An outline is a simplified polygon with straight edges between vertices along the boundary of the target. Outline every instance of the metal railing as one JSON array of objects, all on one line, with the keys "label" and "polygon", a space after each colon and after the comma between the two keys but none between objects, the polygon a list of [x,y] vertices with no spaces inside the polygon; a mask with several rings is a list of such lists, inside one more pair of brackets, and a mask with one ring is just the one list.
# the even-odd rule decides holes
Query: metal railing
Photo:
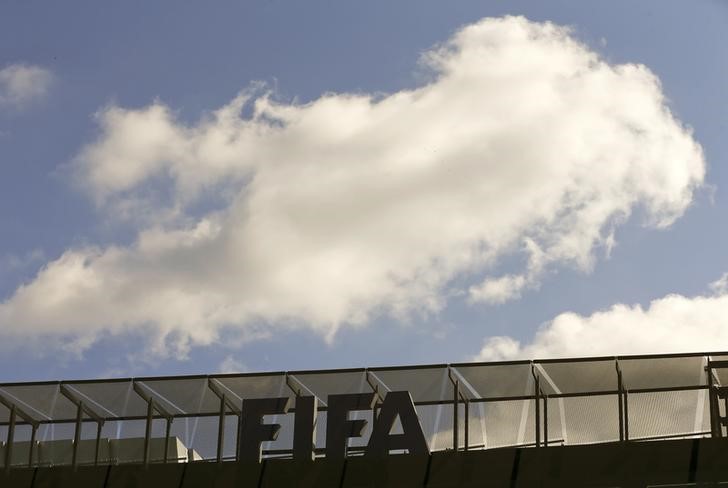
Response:
[{"label": "metal railing", "polygon": [[[368,417],[374,423],[387,392],[405,389],[411,380],[415,406],[431,450],[466,450],[500,447],[543,447],[584,443],[644,441],[686,437],[725,436],[728,425],[728,385],[721,384],[721,370],[728,370],[728,352],[500,362],[447,364],[401,367],[246,374],[0,384],[0,403],[8,412],[0,421],[4,436],[0,458],[5,470],[18,466],[53,464],[53,460],[38,455],[48,443],[60,439],[71,442],[71,459],[59,463],[78,465],[122,462],[109,455],[101,455],[102,447],[116,439],[140,439],[140,432],[124,433],[124,424],[144,422],[142,457],[134,463],[236,460],[240,444],[239,427],[242,416],[242,397],[248,390],[234,388],[234,381],[241,379],[281,385],[273,396],[313,397],[317,399],[319,423],[325,423],[328,408],[325,388],[312,384],[326,377],[335,382],[349,375],[358,379],[356,384],[346,385],[349,390],[374,393],[377,400]],[[125,402],[140,404],[135,410],[116,405],[115,400],[88,387],[130,385]],[[293,450],[291,436],[282,439],[263,448],[263,457],[291,457]],[[52,402],[64,402],[69,406],[62,412],[44,407],[50,401],[40,401],[34,391],[57,392]],[[176,390],[169,385],[187,380],[205,385],[197,394]],[[93,460],[81,459],[79,450],[84,442],[95,442]],[[168,452],[173,440],[195,450],[184,456]],[[672,377],[691,373],[692,363],[700,365],[694,381],[672,381]],[[27,461],[18,460],[13,448],[28,442]],[[164,450],[161,459],[152,455],[152,443],[164,438]],[[361,455],[364,445],[349,443],[348,455]],[[192,404],[199,396],[200,407],[195,411],[178,406],[185,401]],[[164,421],[164,436],[154,436],[155,421]],[[179,423],[185,423],[184,440],[173,430]],[[73,426],[72,436],[56,433],[63,426]],[[109,423],[116,424],[116,437],[109,440]],[[664,378],[660,378],[656,360],[665,365]],[[87,426],[95,426],[94,437],[84,436]],[[318,444],[314,455],[321,456],[326,451]],[[18,438],[18,427],[26,427],[22,438]],[[336,393],[344,387],[339,384],[328,392]],[[592,383],[588,383],[590,367],[594,370]],[[627,374],[625,365],[639,372]],[[165,394],[159,392],[162,385],[168,388]],[[568,379],[554,379],[557,373]],[[513,394],[519,386],[523,391]]]}]

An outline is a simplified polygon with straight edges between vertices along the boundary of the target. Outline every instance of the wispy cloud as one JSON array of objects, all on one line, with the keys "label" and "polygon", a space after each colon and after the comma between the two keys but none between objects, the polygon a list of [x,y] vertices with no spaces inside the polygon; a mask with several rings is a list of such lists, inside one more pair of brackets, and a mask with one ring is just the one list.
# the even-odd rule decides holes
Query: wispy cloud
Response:
[{"label": "wispy cloud", "polygon": [[710,290],[715,294],[718,295],[724,294],[728,294],[728,272],[726,272],[717,280],[709,285]]},{"label": "wispy cloud", "polygon": [[10,106],[21,108],[34,101],[44,98],[47,94],[53,78],[51,72],[47,69],[42,67],[19,63],[21,64],[12,64],[0,69],[0,105]]},{"label": "wispy cloud", "polygon": [[40,249],[35,249],[23,255],[9,254],[0,257],[0,277],[4,273],[27,269],[32,266],[36,266],[45,259],[45,253]]},{"label": "wispy cloud", "polygon": [[237,359],[232,355],[228,355],[221,362],[218,367],[218,372],[223,373],[241,373],[247,371],[247,367],[241,361]]},{"label": "wispy cloud", "polygon": [[[308,327],[329,338],[343,325],[364,325],[373,315],[405,316],[439,311],[453,291],[453,278],[484,282],[471,288],[471,300],[504,301],[539,283],[545,270],[566,265],[589,271],[598,250],[613,246],[613,230],[637,208],[643,209],[648,226],[666,228],[685,211],[704,178],[705,164],[700,146],[667,107],[658,79],[644,65],[610,65],[561,27],[510,17],[484,20],[459,30],[451,39],[422,56],[433,77],[427,85],[386,95],[331,93],[304,105],[279,102],[256,86],[192,125],[177,120],[174,109],[158,102],[137,110],[110,105],[99,112],[100,137],[81,151],[72,166],[77,179],[98,204],[104,219],[130,218],[138,227],[138,237],[132,245],[74,248],[44,266],[33,281],[19,288],[0,307],[0,326],[7,335],[60,334],[86,336],[145,328],[156,331],[156,345],[171,343],[179,351],[218,340],[220,330],[230,326],[253,338],[280,327]],[[528,264],[505,279],[488,275],[503,256],[523,252]]]}]

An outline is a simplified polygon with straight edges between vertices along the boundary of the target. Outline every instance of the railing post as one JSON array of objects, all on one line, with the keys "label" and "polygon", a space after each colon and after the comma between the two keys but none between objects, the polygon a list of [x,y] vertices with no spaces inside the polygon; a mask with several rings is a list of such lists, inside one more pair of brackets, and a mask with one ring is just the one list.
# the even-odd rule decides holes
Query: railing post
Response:
[{"label": "railing post", "polygon": [[617,395],[617,400],[619,408],[619,440],[622,441],[624,440],[624,392],[622,389],[622,372],[617,370],[617,379],[619,391]]},{"label": "railing post", "polygon": [[703,368],[706,373],[706,383],[707,383],[710,419],[711,436],[715,437],[716,430],[715,427],[716,423],[715,421],[716,417],[715,413],[713,397],[714,396],[713,387],[712,369],[710,367],[710,357],[708,357],[706,361],[706,366]]},{"label": "railing post", "polygon": [[469,450],[469,400],[465,397],[464,404],[465,411],[464,426],[464,450],[467,451]]},{"label": "railing post", "polygon": [[33,457],[38,426],[37,424],[32,424],[32,429],[30,442],[29,449],[29,456],[28,467],[32,467],[33,463]]},{"label": "railing post", "polygon": [[455,380],[453,383],[453,450],[456,451],[459,449],[459,380]]},{"label": "railing post", "polygon": [[97,431],[95,447],[95,452],[94,465],[98,465],[99,459],[100,444],[103,424],[101,422],[97,422]]},{"label": "railing post", "polygon": [[166,421],[165,439],[164,458],[165,465],[168,461],[168,454],[170,438],[171,425],[172,421],[170,418],[167,418]]},{"label": "railing post", "polygon": [[629,391],[625,389],[623,399],[624,397],[624,437],[625,441],[629,441],[629,422],[628,401],[628,397]]},{"label": "railing post", "polygon": [[618,397],[618,404],[619,426],[619,440],[624,442],[625,438],[624,433],[625,432],[624,409],[624,396],[622,382],[622,373],[617,364]]},{"label": "railing post", "polygon": [[535,444],[538,449],[540,446],[540,384],[540,379],[538,375],[534,375],[535,379]]},{"label": "railing post", "polygon": [[549,439],[548,430],[548,394],[543,396],[544,407],[543,411],[544,421],[543,423],[544,427],[544,446],[548,446]]},{"label": "railing post", "polygon": [[83,407],[81,401],[77,406],[77,414],[76,419],[73,445],[72,462],[72,466],[74,470],[77,468],[78,462],[78,450],[80,442],[83,414]]},{"label": "railing post", "polygon": [[[240,434],[242,419],[242,411],[230,400],[231,396],[236,396],[214,378],[208,378],[208,386],[221,401],[220,408],[220,425],[222,426],[224,422],[224,417],[228,408],[237,418],[237,425],[235,442],[236,446],[234,455],[236,460],[239,460],[240,442],[241,444]],[[299,397],[300,389],[295,389],[291,382],[291,378],[286,374],[286,385]],[[218,432],[218,439],[224,436],[224,426],[223,430]],[[222,452],[221,448],[218,445],[218,451]],[[229,396],[226,391],[230,393]]]},{"label": "railing post", "polygon": [[218,432],[217,449],[217,462],[221,463],[223,459],[224,442],[225,422],[225,412],[226,408],[225,395],[222,395],[220,403],[219,420]]},{"label": "railing post", "polygon": [[241,460],[239,458],[240,444],[241,440],[240,431],[241,431],[240,426],[242,422],[242,413],[238,413],[237,416],[236,440],[235,455],[235,460],[237,461]]},{"label": "railing post", "polygon": [[151,436],[153,418],[154,400],[150,397],[148,401],[147,412],[145,435],[144,444],[143,462],[145,467],[149,465],[150,460]]},{"label": "railing post", "polygon": [[10,470],[12,457],[12,452],[14,441],[14,435],[16,419],[16,408],[14,404],[13,404],[10,410],[10,415],[9,422],[6,445],[5,458],[5,469],[6,473]]}]

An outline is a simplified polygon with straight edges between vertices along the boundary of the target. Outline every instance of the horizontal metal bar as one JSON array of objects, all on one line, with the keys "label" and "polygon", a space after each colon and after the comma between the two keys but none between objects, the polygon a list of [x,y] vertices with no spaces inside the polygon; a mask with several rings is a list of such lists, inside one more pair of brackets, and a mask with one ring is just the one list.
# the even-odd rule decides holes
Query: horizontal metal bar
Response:
[{"label": "horizontal metal bar", "polygon": [[372,367],[366,369],[373,372],[392,371],[407,371],[425,369],[443,369],[447,368],[450,364],[445,363],[443,364],[425,364],[409,366],[398,366],[376,367]]},{"label": "horizontal metal bar", "polygon": [[333,369],[323,369],[303,370],[287,371],[288,374],[300,376],[309,375],[347,373],[365,372],[367,368],[363,367],[358,367],[354,368],[344,368],[332,370]]},{"label": "horizontal metal bar", "polygon": [[452,363],[448,365],[452,367],[457,368],[479,367],[488,366],[497,366],[520,365],[529,365],[533,362],[530,360],[506,360],[504,361],[470,362]]},{"label": "horizontal metal bar", "polygon": [[693,385],[689,386],[682,386],[668,387],[652,388],[630,389],[626,390],[631,394],[636,393],[658,393],[662,392],[683,391],[692,391],[705,389],[706,390],[709,388],[708,385]]},{"label": "horizontal metal bar", "polygon": [[[624,360],[643,359],[661,359],[718,356],[728,356],[728,351],[711,351],[713,352],[656,354],[639,355],[605,356],[553,359],[542,359],[514,361],[430,364],[407,366],[397,366],[375,367],[367,368],[373,371],[402,370],[431,369],[443,368],[448,366],[459,367],[471,367],[489,365],[493,366],[536,363],[540,364],[581,362],[588,361],[608,361],[616,359]],[[149,382],[169,380],[185,380],[213,378],[239,378],[261,376],[270,376],[285,375],[285,371],[235,373],[227,374],[167,376],[135,377],[102,379],[89,379],[67,380],[63,383],[78,384],[111,383],[141,381]],[[290,371],[291,374],[312,374],[362,371],[366,368],[341,368],[343,369],[309,370]],[[0,387],[23,386],[45,386],[59,384],[61,381],[40,381],[36,382],[18,382],[0,383]]]},{"label": "horizontal metal bar", "polygon": [[701,432],[689,433],[681,433],[662,435],[658,436],[638,437],[630,437],[629,441],[632,442],[663,440],[672,439],[686,438],[703,437],[712,435],[710,431],[699,431]]},{"label": "horizontal metal bar", "polygon": [[[630,394],[654,393],[680,391],[693,391],[707,389],[708,385],[695,385],[693,386],[667,387],[656,388],[634,389],[628,390]],[[604,390],[600,391],[567,393],[558,394],[554,393],[547,394],[550,399],[563,398],[570,398],[617,395],[619,390]],[[531,400],[535,400],[535,395],[519,395],[514,396],[467,398],[468,402],[477,403],[502,402]],[[219,416],[219,410],[195,413],[182,413],[172,414],[168,412],[166,414],[155,415],[154,418],[190,418]],[[421,401],[414,401],[415,406],[427,406],[452,405],[452,398],[439,400]],[[105,421],[119,421],[146,420],[146,415],[105,417]],[[65,419],[37,420],[38,424],[67,423],[74,423],[76,418],[67,418]],[[317,409],[322,412],[327,411],[327,407],[322,405]],[[162,409],[162,408],[155,399],[155,409]],[[293,407],[289,411],[295,414],[295,408]],[[0,425],[7,425],[7,422],[0,422]]]}]

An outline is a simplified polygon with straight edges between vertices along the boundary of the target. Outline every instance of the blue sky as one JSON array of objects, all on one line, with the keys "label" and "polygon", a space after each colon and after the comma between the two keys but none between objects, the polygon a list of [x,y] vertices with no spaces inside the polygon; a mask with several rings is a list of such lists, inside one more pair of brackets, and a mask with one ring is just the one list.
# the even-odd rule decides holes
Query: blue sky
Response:
[{"label": "blue sky", "polygon": [[5,2],[0,8],[0,259],[0,363],[8,380],[319,368],[441,362],[532,356],[728,349],[728,328],[720,315],[728,304],[726,226],[728,75],[728,7],[708,0],[695,2],[457,2],[222,2],[211,5],[175,2],[53,5],[36,2]]}]

